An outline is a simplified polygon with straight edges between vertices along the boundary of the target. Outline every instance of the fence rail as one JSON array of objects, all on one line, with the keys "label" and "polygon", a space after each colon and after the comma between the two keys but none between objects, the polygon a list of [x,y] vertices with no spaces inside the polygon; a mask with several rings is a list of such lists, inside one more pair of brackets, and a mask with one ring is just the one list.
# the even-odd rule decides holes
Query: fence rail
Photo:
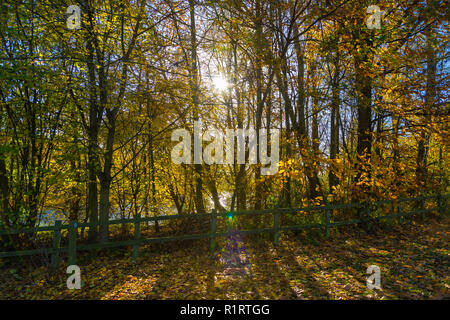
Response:
[{"label": "fence rail", "polygon": [[[217,238],[227,236],[226,232],[217,232],[217,218],[227,218],[231,213],[218,213],[214,210],[210,213],[192,215],[188,214],[150,217],[142,217],[138,215],[131,219],[120,219],[101,222],[79,223],[72,221],[64,226],[58,219],[53,226],[30,228],[19,230],[0,230],[0,236],[36,232],[53,231],[53,247],[19,251],[0,252],[0,258],[26,256],[40,254],[51,254],[51,268],[56,268],[59,262],[60,253],[67,252],[69,265],[76,264],[76,255],[77,251],[130,246],[134,247],[132,257],[135,262],[138,258],[139,248],[142,244],[187,240],[210,239],[210,253],[214,252]],[[268,228],[244,230],[240,231],[245,234],[274,233],[274,243],[277,244],[280,232],[295,230],[300,230],[316,228],[325,229],[325,235],[330,237],[330,228],[385,219],[392,219],[419,214],[425,220],[425,214],[436,211],[443,215],[448,213],[447,199],[450,194],[438,195],[423,196],[412,198],[407,198],[384,200],[372,203],[329,204],[322,206],[317,206],[293,208],[280,208],[232,212],[232,216],[273,214],[273,228]],[[210,233],[197,234],[169,237],[141,238],[140,227],[141,223],[177,219],[193,218],[206,217],[211,217]],[[100,243],[85,244],[77,246],[77,232],[78,228],[119,224],[134,224],[134,239],[130,240]],[[311,211],[324,211],[323,223],[282,226],[280,222],[280,215],[284,214]],[[332,221],[332,210],[350,208],[365,209],[365,214],[364,218],[342,221]],[[374,217],[370,216],[373,206],[377,208],[381,205],[390,205],[397,205],[397,212],[387,215]],[[402,202],[414,202],[418,203],[419,210],[407,211],[402,211]],[[62,230],[68,230],[68,247],[60,246]],[[425,201],[430,199],[438,199],[438,207],[425,209]]]}]

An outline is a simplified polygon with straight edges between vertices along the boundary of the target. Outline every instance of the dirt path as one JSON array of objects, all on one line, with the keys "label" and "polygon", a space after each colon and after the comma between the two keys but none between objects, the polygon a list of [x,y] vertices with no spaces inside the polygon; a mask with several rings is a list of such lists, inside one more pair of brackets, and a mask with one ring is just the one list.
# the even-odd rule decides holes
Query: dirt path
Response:
[{"label": "dirt path", "polygon": [[244,234],[238,230],[234,229],[230,229],[227,233],[222,249],[218,256],[219,262],[221,267],[220,271],[227,275],[236,276],[249,275],[251,271],[251,264],[246,248],[246,238]]}]

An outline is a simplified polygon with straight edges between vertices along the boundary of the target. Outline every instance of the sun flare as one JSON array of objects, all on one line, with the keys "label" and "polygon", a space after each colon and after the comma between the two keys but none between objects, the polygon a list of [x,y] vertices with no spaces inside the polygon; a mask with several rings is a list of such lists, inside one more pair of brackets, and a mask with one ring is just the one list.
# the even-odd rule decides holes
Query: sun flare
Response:
[{"label": "sun flare", "polygon": [[227,90],[229,86],[229,84],[225,78],[221,76],[218,76],[213,78],[213,84],[216,89],[217,90],[222,92],[223,91]]}]

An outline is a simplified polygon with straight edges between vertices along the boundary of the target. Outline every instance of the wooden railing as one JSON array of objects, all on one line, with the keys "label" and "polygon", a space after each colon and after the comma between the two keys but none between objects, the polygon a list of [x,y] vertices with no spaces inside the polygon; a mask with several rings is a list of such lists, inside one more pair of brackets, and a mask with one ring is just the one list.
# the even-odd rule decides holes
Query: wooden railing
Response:
[{"label": "wooden railing", "polygon": [[[228,218],[232,213],[232,216],[273,214],[273,226],[269,228],[241,230],[243,234],[273,233],[273,240],[277,245],[280,232],[295,230],[318,228],[323,229],[328,238],[331,228],[341,226],[362,223],[370,223],[375,220],[392,219],[418,214],[425,220],[425,214],[434,211],[439,212],[441,216],[448,213],[447,199],[450,194],[434,195],[411,198],[384,200],[372,203],[331,204],[327,205],[296,208],[280,208],[234,212],[218,213],[214,211],[210,213],[174,215],[151,217],[142,217],[138,215],[131,219],[120,219],[102,222],[79,223],[72,221],[64,226],[58,219],[53,226],[30,228],[19,230],[0,230],[0,236],[7,235],[48,231],[53,231],[53,247],[19,251],[0,252],[0,258],[13,257],[42,254],[51,254],[51,267],[56,268],[59,262],[60,253],[67,251],[69,265],[76,264],[76,257],[77,251],[128,246],[134,247],[132,257],[135,262],[138,258],[139,248],[143,244],[185,240],[210,239],[210,253],[214,252],[217,238],[226,236],[227,232],[217,232],[217,218]],[[210,233],[197,234],[169,237],[142,238],[140,231],[141,223],[177,219],[195,218],[211,218]],[[77,245],[77,228],[92,227],[103,225],[120,225],[122,224],[134,224],[134,239],[131,240]],[[284,214],[311,211],[324,211],[323,223],[282,226],[280,222],[280,215]],[[334,221],[331,212],[336,209],[349,209],[351,208],[362,210],[364,218],[341,221]],[[371,217],[372,207],[377,208],[381,205],[390,205],[397,208],[394,213],[382,216]],[[68,230],[68,247],[60,246],[62,230]],[[401,205],[406,202],[415,202],[414,207],[419,209],[411,211],[404,211]],[[425,208],[425,201],[429,199],[438,199],[438,207]]]}]

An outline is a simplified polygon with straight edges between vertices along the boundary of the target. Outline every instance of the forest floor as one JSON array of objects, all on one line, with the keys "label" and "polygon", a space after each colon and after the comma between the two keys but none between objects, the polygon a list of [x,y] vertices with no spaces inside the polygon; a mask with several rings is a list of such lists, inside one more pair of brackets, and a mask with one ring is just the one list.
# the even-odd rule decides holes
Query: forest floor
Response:
[{"label": "forest floor", "polygon": [[[438,219],[427,219],[426,225],[413,221],[400,225],[386,226],[369,235],[354,228],[343,229],[329,239],[321,238],[312,239],[293,234],[281,235],[279,245],[275,246],[269,238],[245,237],[236,230],[218,244],[220,249],[216,259],[208,257],[208,241],[196,241],[171,244],[150,245],[141,249],[138,263],[131,262],[131,249],[117,250],[110,249],[78,255],[83,284],[80,290],[67,290],[65,267],[61,266],[55,274],[49,274],[45,267],[13,269],[0,260],[0,299],[437,299],[450,297],[449,252],[450,220],[449,216]],[[381,290],[369,290],[366,286],[366,269],[371,265],[377,265],[381,270]]]}]

